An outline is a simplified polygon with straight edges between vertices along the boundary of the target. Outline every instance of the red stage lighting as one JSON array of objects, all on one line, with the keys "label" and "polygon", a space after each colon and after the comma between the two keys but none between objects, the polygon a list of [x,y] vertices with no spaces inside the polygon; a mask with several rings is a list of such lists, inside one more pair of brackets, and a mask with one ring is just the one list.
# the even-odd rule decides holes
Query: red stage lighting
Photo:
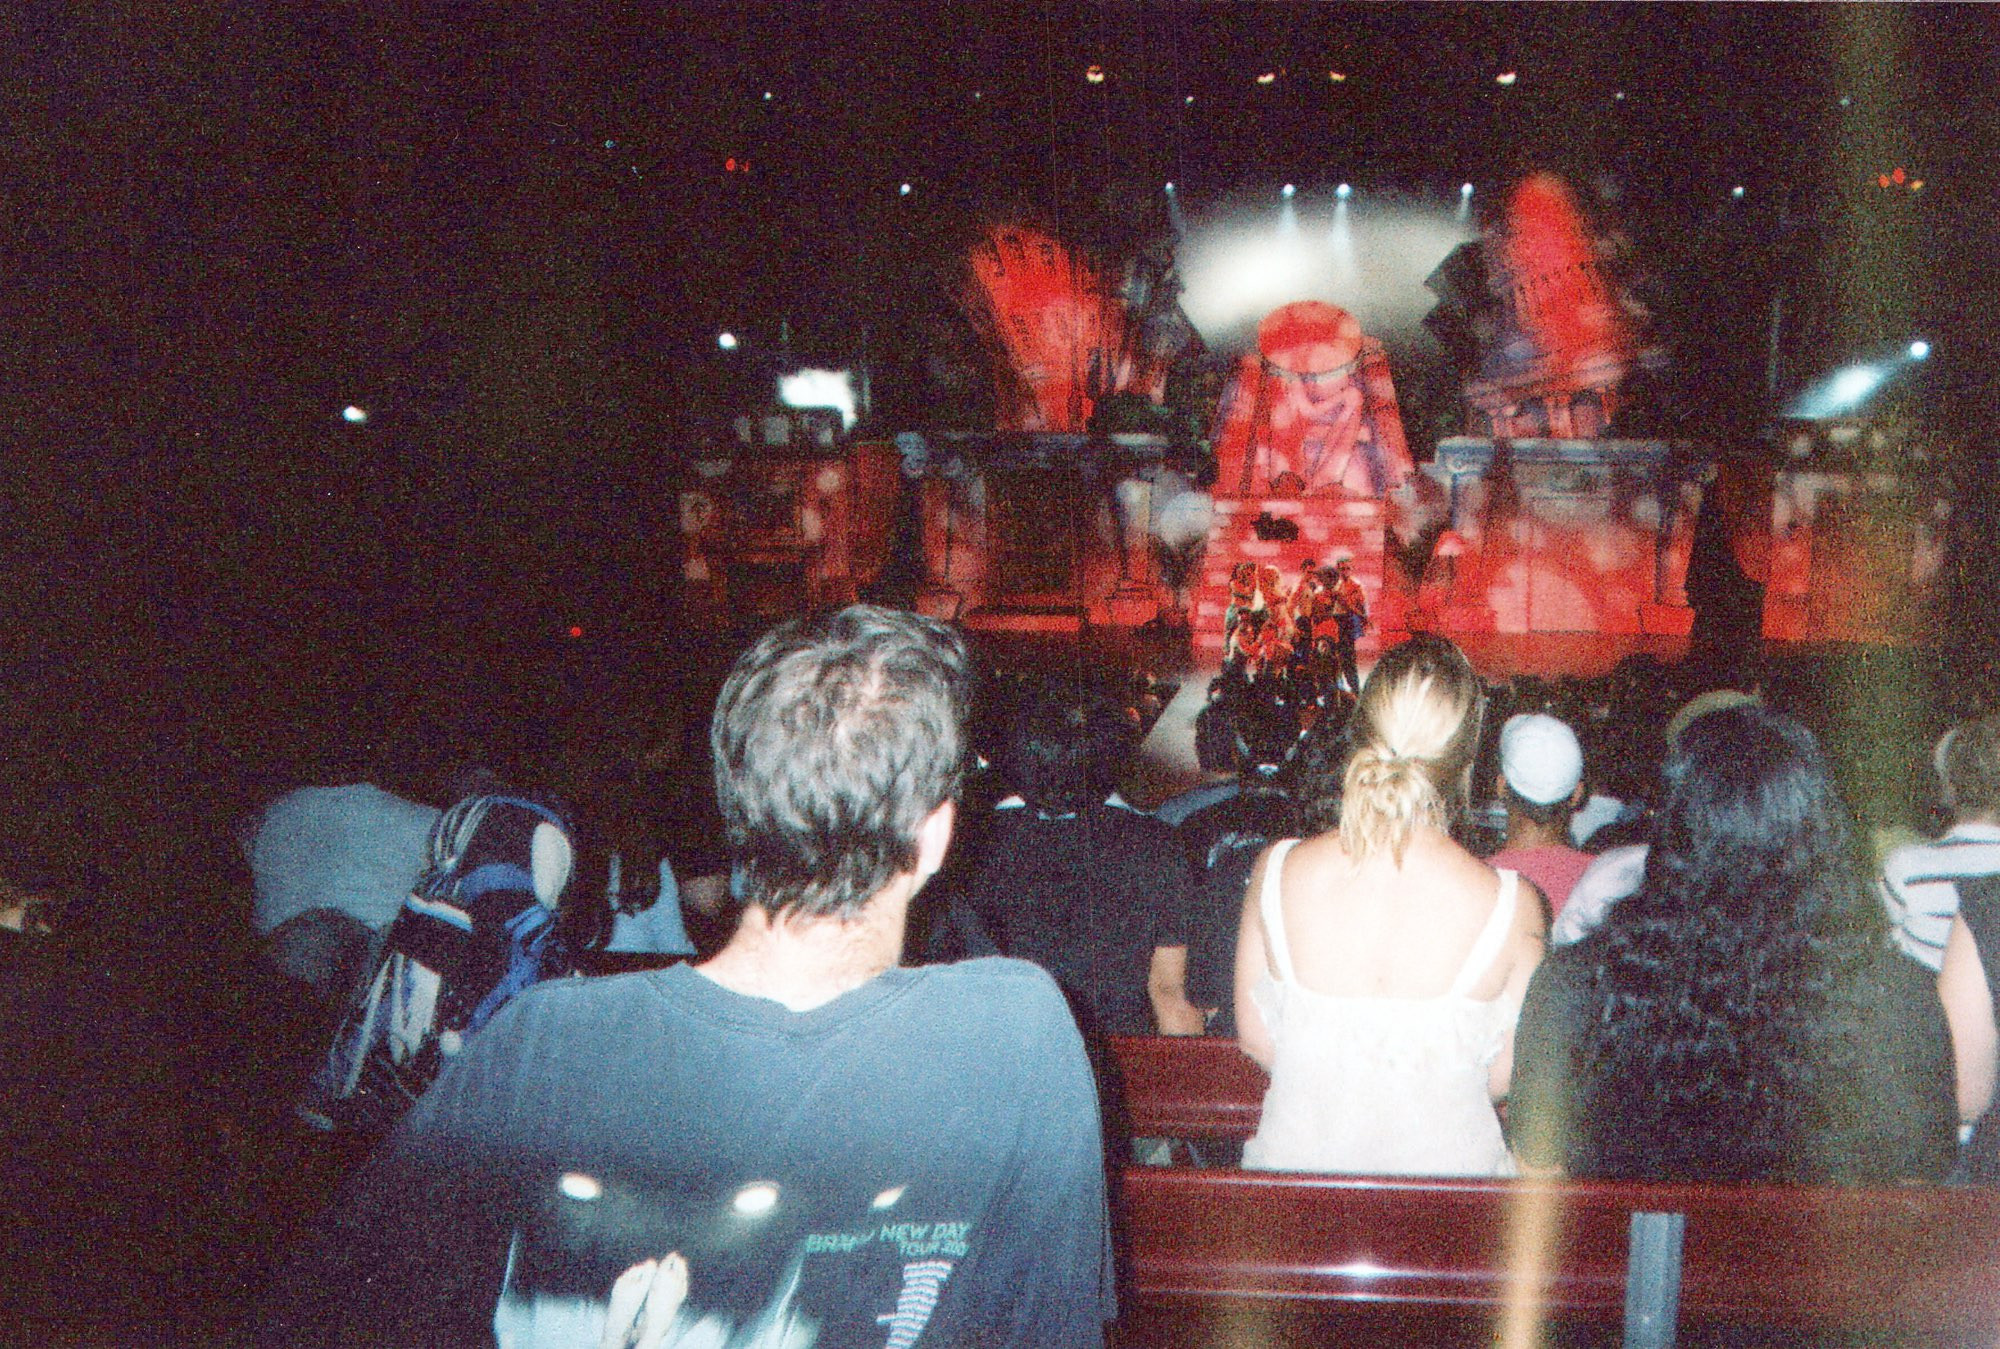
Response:
[{"label": "red stage lighting", "polygon": [[1092,84],[1102,84],[1106,78],[1106,73],[1103,67],[1097,64],[1093,64],[1085,70],[1085,79]]},{"label": "red stage lighting", "polygon": [[583,629],[581,625],[572,625],[568,630],[568,636],[573,639],[577,639],[583,636]]},{"label": "red stage lighting", "polygon": [[1878,183],[1881,188],[1886,189],[1891,186],[1891,177],[1885,174],[1878,177]]},{"label": "red stage lighting", "polygon": [[1893,181],[1898,184],[1904,183],[1906,178],[1905,170],[1899,166],[1892,171],[1890,176]]}]

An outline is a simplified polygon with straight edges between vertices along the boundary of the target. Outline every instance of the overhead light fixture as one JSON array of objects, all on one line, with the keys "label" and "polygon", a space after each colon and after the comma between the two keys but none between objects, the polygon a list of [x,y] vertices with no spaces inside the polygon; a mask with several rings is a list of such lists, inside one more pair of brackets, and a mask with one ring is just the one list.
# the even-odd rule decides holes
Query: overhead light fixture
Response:
[{"label": "overhead light fixture", "polygon": [[739,340],[732,332],[724,331],[717,336],[717,344],[720,349],[726,351],[735,351],[739,345]]},{"label": "overhead light fixture", "polygon": [[1743,199],[1746,194],[1746,190],[1744,186],[1739,184],[1732,187],[1730,195],[1734,199]]},{"label": "overhead light fixture", "polygon": [[899,196],[910,196],[913,190],[911,183],[907,182],[900,183],[899,192]]},{"label": "overhead light fixture", "polygon": [[1101,84],[1105,82],[1106,72],[1100,64],[1092,64],[1085,70],[1085,79],[1092,84]]},{"label": "overhead light fixture", "polygon": [[1329,81],[1333,83],[1341,83],[1346,81],[1348,77],[1345,73],[1337,70],[1329,71]]},{"label": "overhead light fixture", "polygon": [[1932,348],[1929,342],[1920,338],[1909,344],[1908,353],[1913,360],[1924,360],[1930,355]]},{"label": "overhead light fixture", "polygon": [[1257,76],[1255,82],[1261,86],[1267,86],[1273,84],[1277,78],[1277,73],[1274,71],[1266,71]]},{"label": "overhead light fixture", "polygon": [[1512,86],[1518,81],[1518,71],[1510,70],[1499,74],[1495,78],[1496,83],[1503,86]]},{"label": "overhead light fixture", "polygon": [[1461,197],[1470,198],[1474,193],[1474,184],[1470,182],[1466,182],[1461,185],[1460,192]]},{"label": "overhead light fixture", "polygon": [[363,424],[369,419],[366,411],[357,405],[349,404],[342,409],[341,416],[346,423],[353,425]]},{"label": "overhead light fixture", "polygon": [[1350,184],[1343,182],[1337,186],[1335,195],[1340,200],[1345,201],[1351,197],[1353,190]]},{"label": "overhead light fixture", "polygon": [[1285,183],[1281,191],[1281,195],[1288,199],[1292,198],[1295,194],[1296,190],[1295,185],[1291,183]]}]

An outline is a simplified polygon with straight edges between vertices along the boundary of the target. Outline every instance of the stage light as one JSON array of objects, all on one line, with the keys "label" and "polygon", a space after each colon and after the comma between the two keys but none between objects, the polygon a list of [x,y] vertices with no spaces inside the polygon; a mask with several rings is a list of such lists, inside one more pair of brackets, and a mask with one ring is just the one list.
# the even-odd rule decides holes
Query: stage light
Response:
[{"label": "stage light", "polygon": [[1518,80],[1518,72],[1510,70],[1497,75],[1494,82],[1503,86],[1512,86]]},{"label": "stage light", "polygon": [[1267,86],[1273,84],[1278,76],[1275,71],[1267,71],[1258,75],[1255,82],[1261,86]]},{"label": "stage light", "polygon": [[1085,70],[1085,79],[1092,84],[1102,84],[1106,78],[1106,72],[1101,65],[1093,64]]},{"label": "stage light", "polygon": [[1900,165],[1894,169],[1890,175],[1891,180],[1898,184],[1904,183],[1906,178],[1906,172]]},{"label": "stage light", "polygon": [[1170,180],[1165,183],[1164,188],[1165,192],[1172,195],[1176,190],[1174,182]]},{"label": "stage light", "polygon": [[717,336],[717,344],[720,349],[726,351],[735,351],[739,345],[738,339],[732,332],[724,331]]},{"label": "stage light", "polygon": [[1337,70],[1329,72],[1329,81],[1333,83],[1338,83],[1345,82],[1348,78],[1346,74]]},{"label": "stage light", "polygon": [[855,424],[857,401],[851,372],[814,369],[806,369],[781,377],[779,381],[779,400],[786,406],[794,408],[827,408],[837,410],[841,416],[843,427],[851,428]]},{"label": "stage light", "polygon": [[1925,180],[1918,178],[1910,181],[1908,185],[1909,189],[1914,192],[1923,190]]},{"label": "stage light", "polygon": [[913,190],[912,185],[908,182],[904,182],[900,184],[899,191],[899,196],[910,196]]},{"label": "stage light", "polygon": [[1844,95],[1838,99],[1839,105],[1844,108],[1850,107],[1852,102],[1851,97]]},{"label": "stage light", "polygon": [[1619,90],[1613,94],[1614,101],[1625,101],[1627,96],[1625,91]]},{"label": "stage light", "polygon": [[1467,182],[1461,185],[1460,193],[1461,197],[1469,198],[1474,194],[1474,183]]},{"label": "stage light", "polygon": [[1734,199],[1743,199],[1746,194],[1745,186],[1737,185],[1732,187],[1730,195]]},{"label": "stage light", "polygon": [[573,624],[567,629],[569,638],[574,639],[580,639],[584,634],[584,630],[582,626]]},{"label": "stage light", "polygon": [[1887,174],[1878,175],[1878,187],[1885,189],[1891,187],[1891,179]]},{"label": "stage light", "polygon": [[767,102],[772,101],[774,97],[773,91],[765,90],[762,95],[762,99]]},{"label": "stage light", "polygon": [[1184,104],[1191,105],[1195,103],[1195,96],[1191,94],[1184,97]]},{"label": "stage light", "polygon": [[344,407],[341,412],[342,419],[349,424],[358,425],[365,423],[368,418],[367,412],[358,406],[350,404]]},{"label": "stage light", "polygon": [[1857,366],[1844,369],[1835,376],[1829,387],[1828,393],[1833,402],[1850,406],[1857,404],[1877,387],[1884,379],[1884,372],[1875,366]]},{"label": "stage light", "polygon": [[1345,201],[1351,198],[1353,190],[1350,184],[1343,182],[1337,186],[1335,195],[1340,201]]},{"label": "stage light", "polygon": [[1926,359],[1931,352],[1931,346],[1926,340],[1918,339],[1910,344],[1908,351],[1909,356],[1914,360],[1920,361]]},{"label": "stage light", "polygon": [[1295,196],[1296,190],[1295,185],[1291,183],[1285,183],[1280,194],[1285,198],[1289,199]]}]

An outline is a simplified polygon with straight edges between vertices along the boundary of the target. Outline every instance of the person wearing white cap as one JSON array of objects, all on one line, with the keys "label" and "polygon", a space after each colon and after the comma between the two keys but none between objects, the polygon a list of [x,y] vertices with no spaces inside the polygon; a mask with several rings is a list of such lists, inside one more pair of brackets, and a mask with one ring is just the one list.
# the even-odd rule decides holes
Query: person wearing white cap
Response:
[{"label": "person wearing white cap", "polygon": [[1507,812],[1506,846],[1489,860],[1493,866],[1515,870],[1539,889],[1548,902],[1550,918],[1560,912],[1578,878],[1592,861],[1591,855],[1568,845],[1569,818],[1583,797],[1583,754],[1574,730],[1557,718],[1543,713],[1513,715],[1504,725],[1500,737],[1501,768],[1497,788]]}]

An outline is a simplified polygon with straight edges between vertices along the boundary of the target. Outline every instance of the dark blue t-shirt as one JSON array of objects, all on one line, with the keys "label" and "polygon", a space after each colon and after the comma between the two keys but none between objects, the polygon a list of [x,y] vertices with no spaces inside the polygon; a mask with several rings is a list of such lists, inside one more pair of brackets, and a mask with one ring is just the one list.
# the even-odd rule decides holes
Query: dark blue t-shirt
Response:
[{"label": "dark blue t-shirt", "polygon": [[892,970],[828,1004],[802,1013],[724,989],[689,967],[543,985],[520,997],[472,1040],[356,1184],[327,1234],[277,1290],[269,1331],[289,1343],[342,1337],[402,1344],[488,1342],[596,1349],[608,1319],[673,1318],[664,1345],[756,1342],[830,1346],[1096,1346],[1112,1309],[1097,1104],[1078,1031],[1049,976],[1022,961],[980,960],[954,966]]}]

